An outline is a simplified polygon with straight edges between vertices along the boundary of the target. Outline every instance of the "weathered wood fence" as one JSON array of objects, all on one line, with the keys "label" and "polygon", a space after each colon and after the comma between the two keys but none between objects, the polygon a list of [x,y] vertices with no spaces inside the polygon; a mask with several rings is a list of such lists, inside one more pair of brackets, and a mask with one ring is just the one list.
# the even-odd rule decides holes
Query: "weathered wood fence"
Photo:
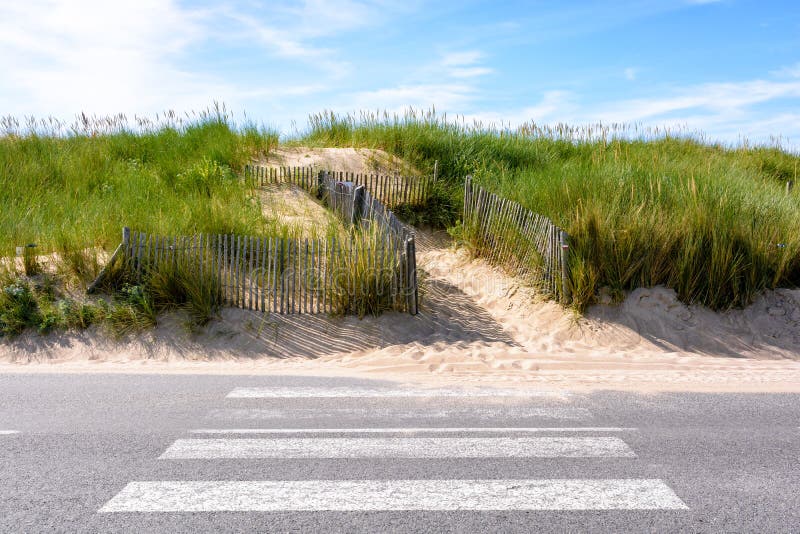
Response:
[{"label": "weathered wood fence", "polygon": [[294,172],[279,177],[321,197],[326,205],[337,213],[347,225],[356,227],[347,238],[314,239],[232,235],[156,236],[124,229],[121,252],[128,268],[139,281],[155,272],[177,271],[213,288],[225,305],[273,313],[321,313],[366,315],[389,309],[414,314],[418,313],[418,294],[414,233],[362,185],[337,180],[329,173]]},{"label": "weathered wood fence", "polygon": [[[321,171],[330,174],[335,181],[352,183],[356,186],[363,186],[377,199],[385,206],[392,208],[402,205],[420,205],[425,203],[430,196],[436,178],[428,176],[408,177],[358,173],[330,170]],[[245,178],[252,184],[256,186],[262,186],[279,183],[290,183],[298,186],[313,194],[317,194],[319,186],[318,178],[322,173],[312,167],[272,167],[260,165],[248,165],[245,169]]]},{"label": "weathered wood fence", "polygon": [[488,192],[484,188],[472,184],[472,179],[468,176],[465,183],[463,224],[465,232],[475,247],[477,253],[494,263],[501,263],[511,268],[516,274],[562,302],[569,303],[571,299],[569,282],[568,259],[568,235],[549,219],[524,208],[517,203]]}]

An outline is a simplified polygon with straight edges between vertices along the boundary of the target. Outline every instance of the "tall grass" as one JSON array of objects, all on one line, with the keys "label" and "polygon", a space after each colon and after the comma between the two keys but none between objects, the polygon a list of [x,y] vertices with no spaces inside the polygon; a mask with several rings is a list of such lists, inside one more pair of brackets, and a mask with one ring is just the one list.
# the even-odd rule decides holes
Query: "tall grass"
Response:
[{"label": "tall grass", "polygon": [[447,225],[455,224],[460,212],[464,175],[473,174],[479,184],[553,220],[571,235],[570,263],[572,292],[576,307],[582,309],[593,302],[604,285],[617,296],[636,287],[663,284],[676,290],[681,300],[720,309],[747,305],[761,289],[800,284],[800,194],[786,194],[786,181],[797,181],[800,158],[777,147],[723,147],[685,131],[670,132],[623,126],[574,128],[567,126],[544,128],[531,123],[513,131],[448,120],[433,113],[410,113],[401,117],[366,113],[359,116],[341,116],[330,113],[313,115],[303,141],[313,145],[377,147],[406,159],[425,173],[437,159],[450,209],[440,215]]},{"label": "tall grass", "polygon": [[220,109],[185,121],[178,121],[174,116],[160,124],[137,118],[136,125],[130,127],[123,116],[90,119],[84,116],[69,129],[58,123],[32,122],[22,130],[10,117],[3,120],[6,132],[0,139],[0,256],[12,255],[15,246],[36,242],[40,255],[56,251],[66,258],[78,252],[100,248],[108,250],[119,244],[121,227],[128,226],[144,231],[166,235],[200,233],[262,233],[270,231],[270,221],[263,218],[258,200],[237,175],[253,156],[267,152],[277,144],[277,135],[250,125],[236,127]]}]

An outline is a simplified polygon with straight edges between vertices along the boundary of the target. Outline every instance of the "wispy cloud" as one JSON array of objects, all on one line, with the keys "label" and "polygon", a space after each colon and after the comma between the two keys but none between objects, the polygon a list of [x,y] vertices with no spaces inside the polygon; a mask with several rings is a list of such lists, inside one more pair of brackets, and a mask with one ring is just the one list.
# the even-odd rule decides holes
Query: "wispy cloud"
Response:
[{"label": "wispy cloud", "polygon": [[434,107],[445,110],[461,110],[470,106],[480,93],[479,78],[492,73],[493,69],[482,64],[486,56],[483,52],[476,50],[447,52],[423,67],[408,73],[415,81],[400,81],[395,85],[357,92],[353,95],[349,104],[350,109],[366,108],[371,109],[379,108],[394,111],[400,111],[410,108],[429,108]]},{"label": "wispy cloud", "polygon": [[469,51],[453,52],[444,54],[441,59],[440,64],[446,67],[461,67],[475,64],[484,58],[484,54],[482,52],[474,50]]},{"label": "wispy cloud", "polygon": [[800,98],[800,81],[751,80],[741,82],[713,83],[690,86],[674,90],[671,95],[663,97],[629,99],[605,104],[598,106],[597,119],[605,121],[624,122],[633,122],[667,116],[674,113],[692,110],[705,112],[711,114],[733,114],[738,113],[754,105],[786,98]]},{"label": "wispy cloud", "polygon": [[588,95],[562,90],[546,91],[537,104],[517,110],[481,114],[475,117],[486,123],[504,124],[513,127],[530,120],[542,124],[567,123],[571,124],[616,123],[637,124],[645,126],[679,128],[706,134],[712,139],[736,143],[743,139],[759,142],[767,142],[776,137],[782,137],[786,148],[800,149],[800,114],[787,110],[799,108],[796,104],[800,96],[800,76],[794,79],[763,79],[691,85],[669,89],[663,94],[647,98],[633,98],[595,102]]},{"label": "wispy cloud", "polygon": [[385,109],[391,111],[401,112],[409,108],[422,109],[429,109],[433,107],[444,109],[459,109],[466,105],[473,97],[475,90],[471,85],[448,84],[427,84],[405,85],[355,93],[349,109]]},{"label": "wispy cloud", "polygon": [[171,2],[148,0],[109,2],[94,0],[74,2],[33,0],[29,2],[6,3],[0,7],[0,58],[6,80],[0,87],[0,99],[14,106],[6,112],[34,112],[41,109],[78,111],[84,109],[107,113],[133,109],[151,109],[164,102],[183,102],[202,109],[216,93],[223,92],[227,84],[221,80],[176,68],[175,61],[192,44],[203,40],[204,10],[185,10]]},{"label": "wispy cloud", "polygon": [[283,58],[301,60],[310,67],[323,71],[335,77],[342,77],[352,71],[352,66],[344,54],[328,45],[325,38],[367,28],[376,24],[387,13],[381,10],[378,5],[351,0],[306,0],[300,4],[276,2],[266,9],[256,10],[228,4],[218,9],[219,15],[234,22],[236,27],[231,29],[239,39],[260,45],[269,53]]},{"label": "wispy cloud", "polygon": [[636,80],[637,74],[637,69],[636,69],[632,67],[629,67],[624,69],[624,75],[627,80],[632,81]]}]

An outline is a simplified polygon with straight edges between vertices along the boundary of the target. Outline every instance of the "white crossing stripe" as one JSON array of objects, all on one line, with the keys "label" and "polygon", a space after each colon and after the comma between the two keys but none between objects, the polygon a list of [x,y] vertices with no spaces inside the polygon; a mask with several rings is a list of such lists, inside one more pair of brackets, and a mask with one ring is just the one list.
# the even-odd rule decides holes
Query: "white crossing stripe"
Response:
[{"label": "white crossing stripe", "polygon": [[0,435],[9,435],[21,433],[19,431],[15,430],[0,430]]},{"label": "white crossing stripe", "polygon": [[101,508],[98,512],[226,512],[316,511],[457,510],[685,510],[689,507],[660,479],[620,479],[600,480],[556,479],[552,480],[374,480],[238,481],[146,481],[132,482]]},{"label": "white crossing stripe", "polygon": [[616,437],[591,437],[453,438],[449,437],[393,438],[286,438],[270,439],[262,438],[224,439],[179,439],[162,454],[161,459],[228,459],[251,458],[484,458],[508,457],[531,458],[560,458],[617,457],[636,458],[635,454],[625,442]]},{"label": "white crossing stripe", "polygon": [[414,428],[404,427],[401,428],[266,428],[196,429],[188,431],[193,434],[330,434],[403,433],[537,433],[602,433],[635,432],[637,428],[615,427],[437,427],[430,427]]},{"label": "white crossing stripe", "polygon": [[209,412],[209,417],[217,419],[261,420],[308,419],[319,420],[340,418],[357,418],[361,421],[366,419],[393,420],[447,419],[462,418],[488,420],[500,418],[506,419],[515,418],[534,418],[552,420],[588,420],[593,417],[589,409],[565,405],[531,406],[522,405],[484,406],[447,407],[426,406],[418,409],[401,408],[374,408],[367,410],[363,407],[355,408],[244,408],[214,409]]},{"label": "white crossing stripe", "polygon": [[401,388],[392,389],[386,388],[315,387],[238,387],[229,393],[226,398],[345,398],[349,397],[362,398],[398,398],[421,397],[502,397],[529,398],[534,397],[567,398],[569,393],[561,391],[530,390],[522,389],[437,389]]}]

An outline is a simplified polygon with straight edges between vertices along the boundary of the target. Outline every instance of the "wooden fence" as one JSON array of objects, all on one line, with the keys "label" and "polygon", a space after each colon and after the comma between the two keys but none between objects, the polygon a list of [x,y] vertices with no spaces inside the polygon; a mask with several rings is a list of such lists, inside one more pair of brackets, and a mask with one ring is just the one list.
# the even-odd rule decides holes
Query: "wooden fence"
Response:
[{"label": "wooden fence", "polygon": [[416,314],[418,310],[418,294],[414,233],[362,185],[338,181],[330,174],[298,171],[291,174],[291,182],[321,197],[326,205],[337,213],[348,226],[357,226],[348,239],[334,237],[319,239],[264,237],[232,235],[154,236],[125,229],[119,250],[129,270],[140,281],[154,272],[168,272],[172,269],[214,288],[225,305],[273,313],[322,313],[363,315],[388,309]]},{"label": "wooden fence", "polygon": [[202,235],[171,237],[154,236],[126,230],[122,246],[123,257],[130,272],[140,281],[157,272],[168,275],[173,272],[214,290],[224,305],[259,311],[287,314],[302,313],[354,314],[363,315],[388,309],[416,313],[416,288],[410,284],[414,266],[405,250],[388,241],[331,238],[327,239],[301,239],[228,235]]},{"label": "wooden fence", "polygon": [[290,183],[298,186],[313,194],[317,194],[320,185],[319,176],[324,173],[330,174],[335,181],[352,183],[356,186],[364,186],[377,199],[385,206],[393,209],[401,205],[421,205],[426,203],[431,194],[435,178],[427,176],[409,177],[356,173],[331,170],[317,171],[312,167],[274,167],[255,165],[248,165],[245,169],[245,177],[255,186],[262,186],[279,183]]},{"label": "wooden fence", "polygon": [[568,235],[549,219],[524,208],[517,203],[488,192],[484,188],[472,184],[472,178],[468,176],[465,183],[463,224],[467,236],[473,243],[478,254],[495,263],[502,263],[510,267],[515,273],[565,304],[571,301],[568,264]]}]

